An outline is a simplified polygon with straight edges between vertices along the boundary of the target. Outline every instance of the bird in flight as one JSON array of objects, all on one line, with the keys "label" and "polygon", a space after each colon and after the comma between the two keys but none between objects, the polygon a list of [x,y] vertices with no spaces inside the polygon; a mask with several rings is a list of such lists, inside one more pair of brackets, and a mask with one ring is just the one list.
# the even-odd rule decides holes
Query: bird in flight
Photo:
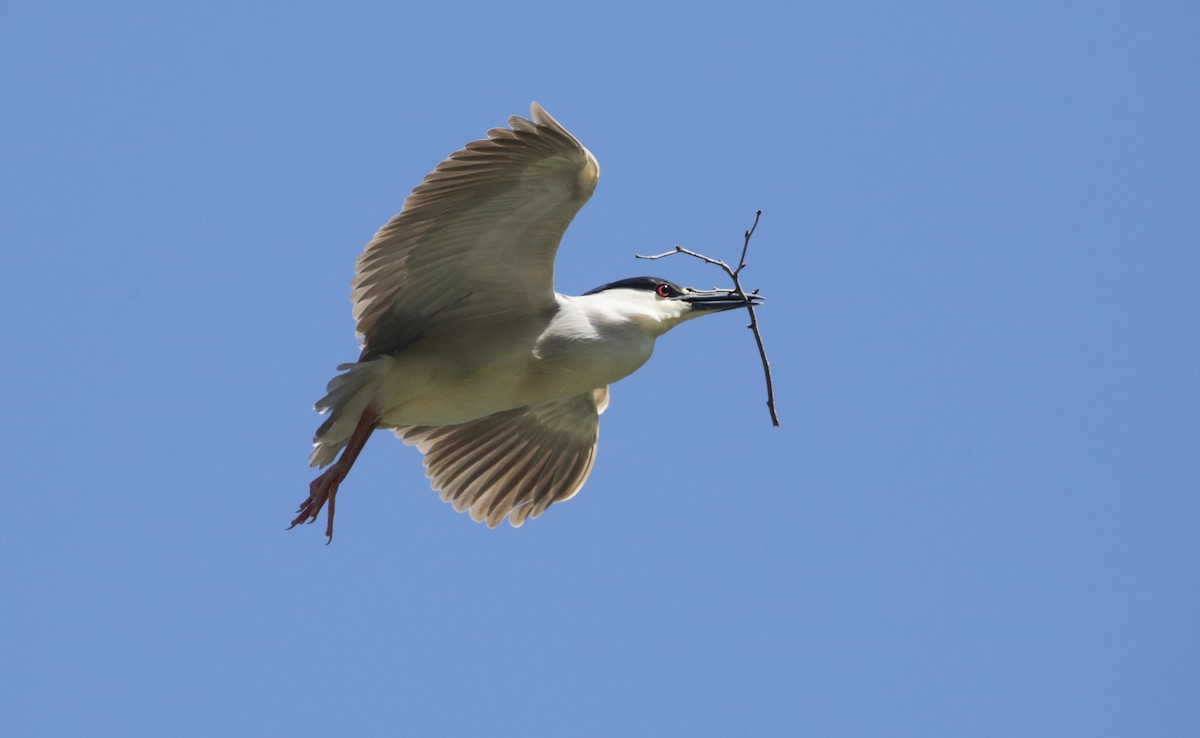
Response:
[{"label": "bird in flight", "polygon": [[595,462],[599,416],[609,404],[609,385],[631,374],[650,358],[656,338],[688,319],[759,302],[757,294],[744,299],[732,290],[696,290],[655,277],[636,277],[605,284],[577,297],[558,293],[553,286],[554,259],[562,234],[598,184],[599,166],[593,155],[537,103],[531,105],[531,120],[517,116],[451,155],[411,191],[400,212],[378,231],[358,259],[350,297],[363,351],[356,362],[341,365],[315,409],[329,415],[316,431],[310,465],[328,468],[313,481],[292,525],[314,522],[328,503],[326,536],[332,539],[336,493],[374,429],[386,428],[422,453],[427,476],[444,501],[493,528],[506,517],[514,527],[577,494]]}]

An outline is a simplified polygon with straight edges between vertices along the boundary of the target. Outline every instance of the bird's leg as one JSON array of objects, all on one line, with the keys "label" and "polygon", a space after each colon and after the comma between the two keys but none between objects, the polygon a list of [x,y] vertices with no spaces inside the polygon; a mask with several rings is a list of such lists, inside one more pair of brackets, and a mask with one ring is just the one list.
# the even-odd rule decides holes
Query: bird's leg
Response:
[{"label": "bird's leg", "polygon": [[345,478],[372,432],[377,426],[379,415],[374,406],[369,405],[363,412],[340,457],[333,465],[314,480],[310,485],[310,495],[301,505],[290,527],[294,527],[301,523],[312,523],[318,516],[323,506],[328,502],[327,526],[326,533],[328,539],[327,543],[332,541],[335,507],[335,498],[341,481]]}]

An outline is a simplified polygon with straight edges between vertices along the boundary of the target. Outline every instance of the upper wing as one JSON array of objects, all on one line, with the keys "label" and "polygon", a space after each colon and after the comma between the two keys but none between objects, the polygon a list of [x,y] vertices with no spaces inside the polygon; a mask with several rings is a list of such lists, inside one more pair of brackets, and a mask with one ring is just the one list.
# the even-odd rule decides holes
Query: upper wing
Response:
[{"label": "upper wing", "polygon": [[599,176],[599,164],[587,149],[535,102],[531,107],[532,120],[511,116],[508,129],[490,129],[487,139],[471,142],[444,161],[411,192],[400,213],[380,229],[359,258],[352,286],[353,311],[363,346],[363,360],[399,350],[435,322],[512,311],[528,312],[553,306],[553,262],[563,232],[594,190]]},{"label": "upper wing", "polygon": [[585,483],[594,462],[598,436],[598,416],[608,406],[609,390],[605,387],[572,397],[505,411],[459,425],[434,427],[402,427],[394,430],[407,445],[415,445],[424,455],[424,465],[432,487],[458,511],[469,510],[472,518],[494,527],[507,515],[512,526],[519,527],[527,517],[536,518],[551,504],[572,498]]}]

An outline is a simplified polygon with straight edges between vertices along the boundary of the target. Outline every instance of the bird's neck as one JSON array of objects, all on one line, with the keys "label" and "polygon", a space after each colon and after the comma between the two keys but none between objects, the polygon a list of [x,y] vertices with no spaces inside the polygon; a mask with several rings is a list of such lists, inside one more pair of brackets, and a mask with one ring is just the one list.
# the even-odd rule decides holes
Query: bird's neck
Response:
[{"label": "bird's neck", "polygon": [[581,296],[558,295],[559,313],[572,318],[576,323],[586,325],[600,333],[623,333],[634,331],[643,334],[653,340],[665,333],[680,322],[675,315],[664,312],[652,296],[629,291],[605,291]]},{"label": "bird's neck", "polygon": [[584,384],[593,383],[593,387],[601,387],[630,374],[647,361],[652,353],[655,339],[660,331],[646,329],[648,317],[640,317],[605,300],[599,294],[576,297],[560,295],[556,313],[538,340],[535,355],[540,360],[571,376],[585,377]]}]

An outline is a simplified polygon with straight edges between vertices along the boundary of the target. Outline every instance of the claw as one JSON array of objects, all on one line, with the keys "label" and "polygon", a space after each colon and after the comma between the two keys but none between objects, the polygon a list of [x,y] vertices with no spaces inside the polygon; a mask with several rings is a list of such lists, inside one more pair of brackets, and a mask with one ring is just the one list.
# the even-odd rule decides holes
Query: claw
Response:
[{"label": "claw", "polygon": [[329,502],[329,521],[326,534],[331,540],[332,536],[334,501],[340,484],[346,473],[340,462],[324,472],[310,484],[310,495],[298,508],[296,517],[289,526],[289,530],[297,525],[304,523],[311,524],[316,520],[325,504]]}]

